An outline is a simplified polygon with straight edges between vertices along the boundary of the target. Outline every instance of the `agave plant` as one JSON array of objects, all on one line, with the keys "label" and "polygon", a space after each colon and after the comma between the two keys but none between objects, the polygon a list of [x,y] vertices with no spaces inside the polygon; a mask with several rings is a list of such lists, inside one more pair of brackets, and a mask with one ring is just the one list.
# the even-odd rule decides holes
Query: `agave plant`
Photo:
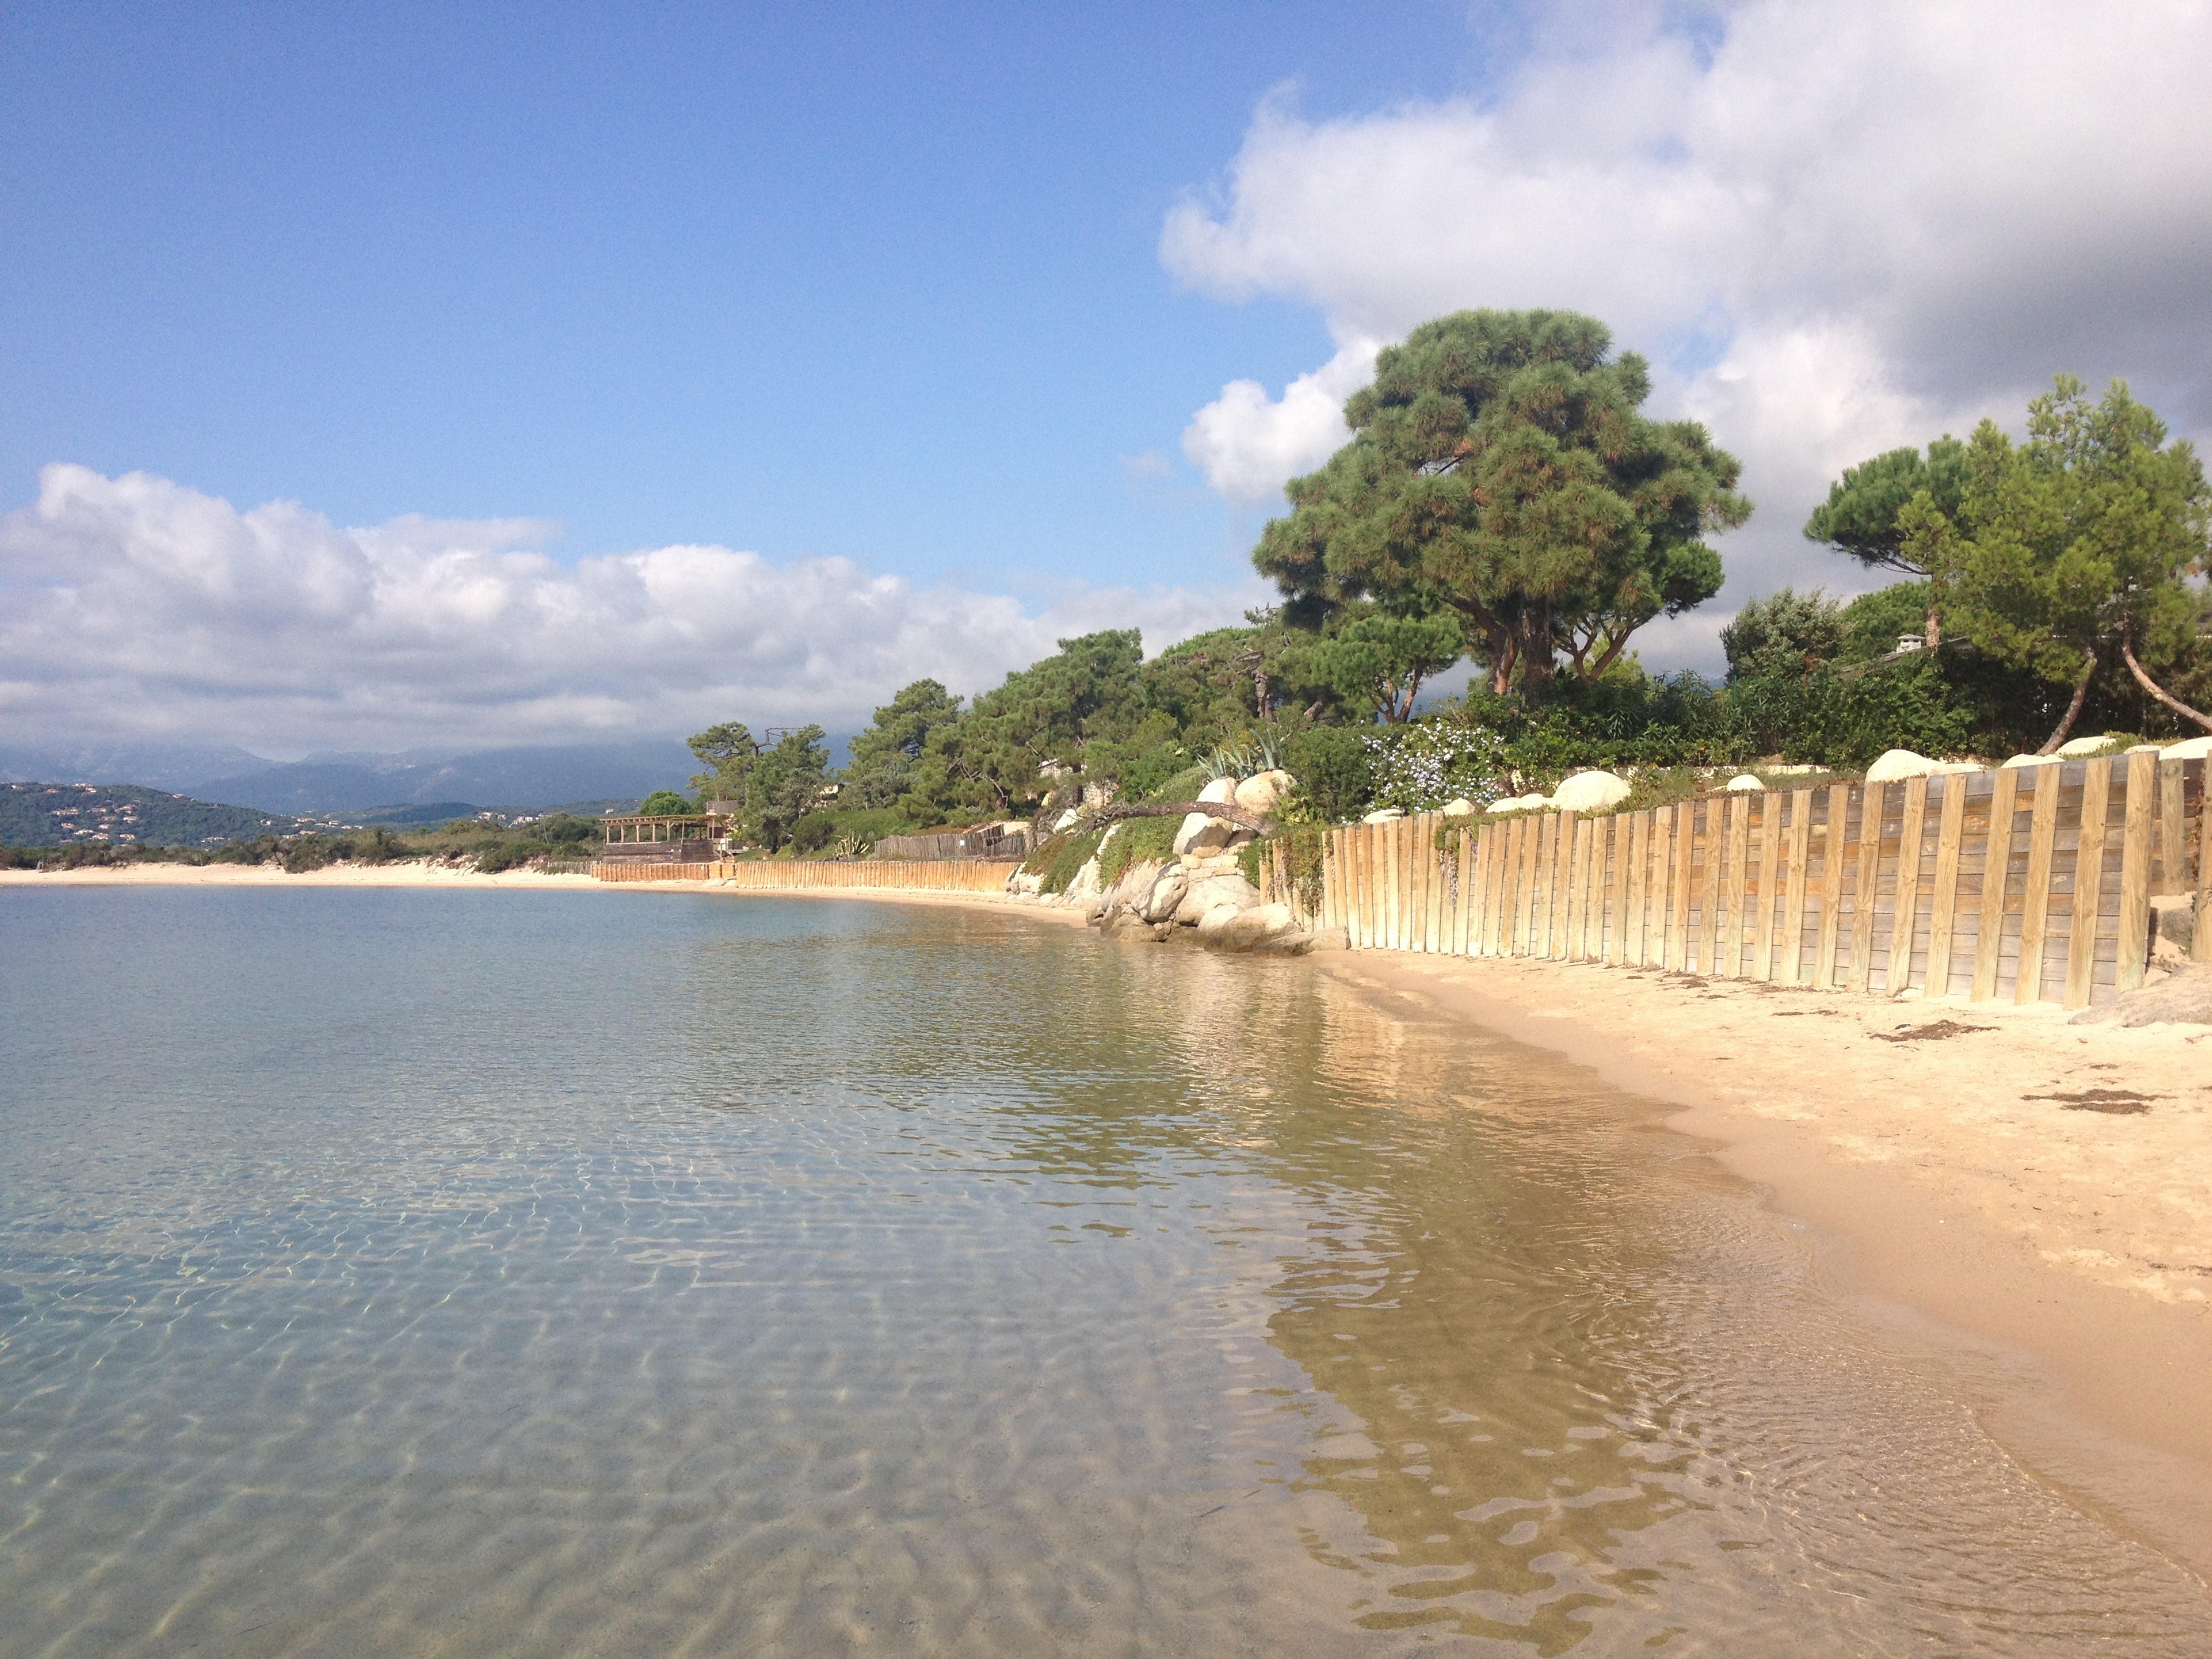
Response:
[{"label": "agave plant", "polygon": [[1224,745],[1205,757],[1199,763],[1209,782],[1227,779],[1238,780],[1250,775],[1253,769],[1251,752],[1241,745]]},{"label": "agave plant", "polygon": [[848,835],[837,839],[835,848],[836,855],[841,858],[859,860],[869,857],[873,851],[874,842],[865,837],[858,835]]},{"label": "agave plant", "polygon": [[1264,772],[1282,770],[1280,733],[1273,731],[1261,732],[1255,739],[1255,770]]}]

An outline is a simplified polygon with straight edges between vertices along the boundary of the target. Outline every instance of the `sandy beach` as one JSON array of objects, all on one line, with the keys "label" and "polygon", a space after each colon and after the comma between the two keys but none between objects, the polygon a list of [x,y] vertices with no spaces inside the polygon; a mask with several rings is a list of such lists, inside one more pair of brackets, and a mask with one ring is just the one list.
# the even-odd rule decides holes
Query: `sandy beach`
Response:
[{"label": "sandy beach", "polygon": [[[1641,969],[1367,951],[1312,957],[1316,966],[1409,1013],[1473,1022],[1559,1055],[1659,1107],[1670,1126],[1705,1141],[1728,1169],[1765,1188],[1776,1214],[1803,1222],[1814,1273],[1826,1291],[1856,1306],[1887,1340],[1945,1367],[1959,1402],[2039,1476],[2200,1573],[2212,1572],[2212,1027],[2072,1025],[2057,1007],[1869,998]],[[560,889],[609,893],[727,892],[710,883],[598,884],[586,876],[471,872],[400,864],[288,875],[266,867],[152,866],[63,873],[0,872],[0,885],[317,885]],[[1080,927],[1079,912],[984,895],[858,892],[808,895],[995,910]]]}]

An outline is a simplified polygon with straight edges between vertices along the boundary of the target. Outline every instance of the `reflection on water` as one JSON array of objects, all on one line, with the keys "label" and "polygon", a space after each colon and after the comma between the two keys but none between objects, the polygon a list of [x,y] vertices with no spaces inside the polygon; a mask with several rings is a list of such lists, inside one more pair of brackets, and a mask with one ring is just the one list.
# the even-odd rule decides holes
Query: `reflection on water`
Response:
[{"label": "reflection on water", "polygon": [[685,895],[1,890],[0,1653],[2192,1653],[2212,1616],[2201,1584],[2064,1504],[2011,1465],[1926,1372],[1875,1349],[1808,1291],[1793,1237],[1620,1103],[1509,1044],[1386,1013],[1306,965],[1101,944],[1009,916]]}]

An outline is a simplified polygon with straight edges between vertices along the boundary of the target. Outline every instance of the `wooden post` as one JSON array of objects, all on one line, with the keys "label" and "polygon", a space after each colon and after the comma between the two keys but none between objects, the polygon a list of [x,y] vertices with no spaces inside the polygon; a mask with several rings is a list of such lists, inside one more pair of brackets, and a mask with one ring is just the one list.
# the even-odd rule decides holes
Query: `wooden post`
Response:
[{"label": "wooden post", "polygon": [[1674,867],[1670,879],[1672,908],[1669,924],[1668,963],[1679,971],[1687,972],[1692,948],[1689,923],[1691,910],[1691,886],[1698,828],[1698,803],[1695,799],[1678,805]]},{"label": "wooden post", "polygon": [[1947,774],[1941,780],[1942,799],[1931,914],[1930,941],[1923,995],[1948,996],[1967,781],[1965,774]]},{"label": "wooden post", "polygon": [[2022,927],[2014,1000],[2021,1006],[2041,1000],[2045,934],[2063,765],[2038,768],[2031,826],[2029,856],[2022,896]]},{"label": "wooden post", "polygon": [[1594,824],[1595,863],[1593,874],[1593,901],[1584,942],[1584,959],[1611,962],[1617,948],[1617,937],[1608,925],[1617,911],[1618,850],[1626,828],[1626,818],[1618,812]]},{"label": "wooden post", "polygon": [[1838,943],[1846,823],[1848,816],[1849,786],[1834,783],[1826,792],[1821,904],[1816,957],[1810,983],[1817,988],[1832,988],[1836,983],[1836,953]]},{"label": "wooden post", "polygon": [[1727,978],[1742,975],[1744,951],[1752,943],[1745,914],[1749,889],[1748,866],[1753,796],[1747,793],[1732,797],[1729,809],[1727,860],[1724,870],[1724,908],[1718,970]]},{"label": "wooden post", "polygon": [[1795,987],[1802,981],[1803,937],[1810,847],[1814,791],[1805,788],[1790,793],[1787,861],[1777,976],[1783,985]]},{"label": "wooden post", "polygon": [[2185,762],[2175,761],[2158,763],[2160,872],[2157,892],[2162,895],[2185,894],[2191,890],[2185,855],[2185,822],[2184,807]]},{"label": "wooden post", "polygon": [[1772,943],[1779,883],[1783,794],[1767,790],[1759,796],[1759,848],[1757,910],[1753,930],[1753,961],[1750,976],[1756,981],[1771,982],[1775,977]]},{"label": "wooden post", "polygon": [[1647,810],[1631,815],[1622,916],[1623,937],[1621,960],[1630,966],[1642,966],[1644,959],[1647,865],[1650,854],[1651,811]]},{"label": "wooden post", "polygon": [[2194,921],[2191,952],[2193,961],[2212,962],[2212,758],[2200,763],[2200,819],[2193,911]]},{"label": "wooden post", "polygon": [[1996,996],[2013,826],[2021,769],[2000,769],[1995,775],[1979,907],[1978,930],[1972,1001],[1987,1001]]},{"label": "wooden post", "polygon": [[1428,911],[1428,951],[1441,954],[1449,950],[1449,921],[1453,871],[1448,848],[1454,843],[1449,833],[1451,821],[1438,814],[1430,815],[1425,834],[1427,862],[1432,872]]},{"label": "wooden post", "polygon": [[2069,1010],[2087,1006],[2092,999],[2095,940],[2101,904],[2101,889],[2112,769],[2109,759],[2094,759],[2087,763],[2071,888],[2066,973],[2062,1001]]},{"label": "wooden post", "polygon": [[2152,829],[2157,781],[2157,756],[2147,750],[2128,753],[2116,987],[2122,993],[2142,985],[2148,959]]},{"label": "wooden post", "polygon": [[1456,841],[1458,883],[1451,948],[1455,955],[1464,956],[1471,954],[1472,927],[1477,869],[1474,827],[1463,821],[1458,830]]},{"label": "wooden post", "polygon": [[1910,987],[1912,951],[1919,903],[1921,861],[1929,783],[1925,776],[1905,781],[1896,883],[1889,938],[1889,957],[1884,989],[1890,997],[1899,997]]},{"label": "wooden post", "polygon": [[1878,911],[1877,892],[1880,854],[1887,796],[1887,785],[1869,784],[1862,787],[1860,825],[1853,892],[1853,928],[1847,989],[1863,994],[1869,988],[1873,951]]}]

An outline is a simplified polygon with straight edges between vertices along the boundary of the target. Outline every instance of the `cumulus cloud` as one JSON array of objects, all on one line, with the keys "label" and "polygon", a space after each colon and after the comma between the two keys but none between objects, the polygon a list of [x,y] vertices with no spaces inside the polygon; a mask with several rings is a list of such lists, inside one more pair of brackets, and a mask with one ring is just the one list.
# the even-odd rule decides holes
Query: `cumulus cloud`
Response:
[{"label": "cumulus cloud", "polygon": [[1183,453],[1218,491],[1239,506],[1252,506],[1279,490],[1285,480],[1316,467],[1351,434],[1341,416],[1345,399],[1371,377],[1378,342],[1362,338],[1344,348],[1322,368],[1293,380],[1280,398],[1270,398],[1261,381],[1246,379],[1229,383],[1218,398],[1200,410],[1182,435]]},{"label": "cumulus cloud", "polygon": [[[1395,338],[1425,319],[1464,307],[1565,307],[1592,313],[1656,362],[1662,412],[1694,414],[1742,458],[1759,514],[1727,544],[1735,596],[1792,580],[1852,586],[1856,570],[1801,542],[1797,526],[1838,469],[1881,449],[1966,427],[1984,412],[2016,424],[2026,398],[2060,370],[2128,377],[2185,432],[2212,421],[2212,6],[2179,2],[2087,8],[2066,0],[1879,1],[1851,7],[1764,0],[1719,8],[1690,33],[1670,28],[1666,10],[1563,9],[1494,100],[1415,103],[1350,119],[1306,120],[1281,96],[1262,103],[1215,198],[1187,199],[1165,221],[1160,255],[1185,283],[1229,300],[1279,295],[1316,306],[1340,343]],[[1249,501],[1312,463],[1322,422],[1242,381],[1194,419],[1185,449],[1226,496]],[[1304,404],[1346,361],[1341,355],[1293,388]]]},{"label": "cumulus cloud", "polygon": [[1055,639],[1103,627],[1142,627],[1149,649],[1234,620],[1261,589],[1106,589],[1069,584],[1034,615],[1013,598],[922,586],[830,557],[776,565],[750,551],[683,544],[561,564],[539,550],[556,526],[530,520],[452,521],[409,515],[369,529],[344,529],[294,501],[246,509],[144,472],[110,478],[79,465],[44,468],[37,501],[0,519],[0,735],[17,742],[172,733],[282,751],[521,743],[685,732],[717,720],[857,726],[901,684],[927,675],[971,694],[1054,649]]}]

